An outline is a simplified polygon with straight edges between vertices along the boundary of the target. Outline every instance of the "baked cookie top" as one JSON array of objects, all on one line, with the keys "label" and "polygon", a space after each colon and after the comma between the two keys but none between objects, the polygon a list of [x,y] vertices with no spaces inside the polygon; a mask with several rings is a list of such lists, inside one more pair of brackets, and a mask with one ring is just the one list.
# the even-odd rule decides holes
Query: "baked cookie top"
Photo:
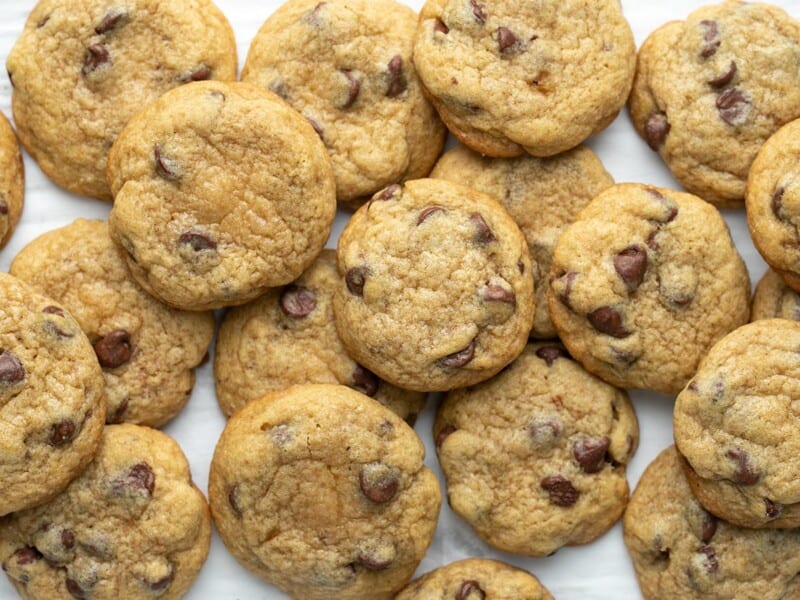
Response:
[{"label": "baked cookie top", "polygon": [[768,269],[758,283],[753,296],[751,310],[751,321],[773,318],[779,318],[800,321],[800,294],[788,286],[780,275],[772,269]]},{"label": "baked cookie top", "polygon": [[599,194],[561,235],[555,248],[548,292],[549,314],[568,351],[589,371],[618,387],[651,389],[670,394],[677,394],[692,376],[701,358],[716,341],[749,319],[750,284],[745,264],[735,248],[726,224],[717,209],[693,195],[639,184],[618,184]]},{"label": "baked cookie top", "polygon": [[743,527],[800,527],[800,483],[796,475],[800,465],[800,439],[794,402],[800,395],[800,363],[795,359],[800,343],[800,323],[783,319],[764,319],[741,327],[715,344],[698,368],[697,373],[677,398],[674,413],[674,435],[677,449],[687,462],[687,475],[698,500],[711,512]]},{"label": "baked cookie top", "polygon": [[91,461],[100,442],[106,412],[101,371],[91,345],[77,323],[62,306],[41,295],[11,275],[0,274],[0,406],[0,516],[45,502],[63,490]]},{"label": "baked cookie top", "polygon": [[589,374],[558,345],[550,343],[528,344],[521,356],[494,378],[476,386],[449,392],[438,412],[433,433],[439,459],[447,484],[447,494],[451,508],[468,521],[482,539],[503,551],[545,557],[563,546],[589,543],[610,528],[621,517],[629,496],[625,470],[638,444],[638,421],[626,393]]},{"label": "baked cookie top", "polygon": [[355,360],[384,379],[403,388],[424,391],[442,391],[486,380],[515,358],[524,348],[533,319],[535,302],[529,253],[523,235],[506,210],[493,198],[474,190],[442,180],[422,179],[388,187],[356,212],[339,238],[338,257],[340,280],[334,303],[337,330],[347,351]]},{"label": "baked cookie top", "polygon": [[782,125],[800,116],[800,65],[796,58],[800,51],[800,24],[780,8],[761,3],[730,1],[703,7],[691,13],[686,20],[669,22],[652,33],[639,50],[636,76],[630,98],[630,114],[636,129],[654,151],[658,151],[674,175],[687,190],[718,206],[740,206],[744,197],[745,185],[751,164],[762,144]]},{"label": "baked cookie top", "polygon": [[109,219],[112,237],[126,250],[130,272],[146,290],[168,304],[184,309],[201,310],[243,303],[265,292],[267,288],[292,282],[314,259],[328,239],[336,208],[333,173],[325,149],[310,124],[275,95],[250,84],[207,81],[188,84],[167,93],[133,117],[110,150],[108,178],[116,198]]},{"label": "baked cookie top", "polygon": [[516,0],[428,0],[421,10],[415,46],[415,63],[422,82],[445,123],[462,142],[476,151],[492,156],[516,156],[526,151],[536,156],[549,156],[568,150],[609,125],[627,99],[634,76],[635,50],[633,35],[617,0],[576,1],[546,0],[535,3],[521,3]]},{"label": "baked cookie top", "polygon": [[12,109],[20,140],[48,176],[68,191],[111,201],[112,195],[106,179],[106,165],[109,149],[127,121],[141,108],[168,90],[187,82],[204,79],[236,80],[237,56],[233,31],[221,11],[209,0],[124,0],[40,0],[30,13],[23,31],[8,56],[6,65],[13,88]]},{"label": "baked cookie top", "polygon": [[159,427],[177,414],[188,400],[194,384],[194,370],[206,353],[214,332],[214,318],[211,312],[180,311],[164,305],[145,292],[131,276],[125,262],[125,254],[110,238],[107,222],[79,219],[69,225],[47,232],[29,243],[12,261],[10,272],[41,292],[61,303],[77,321],[92,344],[103,372],[107,409],[106,418],[109,423],[128,422]]},{"label": "baked cookie top", "polygon": [[703,508],[692,495],[681,470],[678,454],[673,446],[662,452],[645,470],[630,500],[623,522],[624,541],[632,560],[642,594],[646,600],[670,598],[693,599],[736,600],[743,598],[759,598],[765,600],[777,600],[797,597],[800,587],[796,574],[800,569],[800,530],[745,529],[717,519]]},{"label": "baked cookie top", "polygon": [[268,89],[282,97],[312,123],[331,156],[340,201],[363,201],[383,187],[404,180],[427,176],[442,148],[446,130],[422,92],[412,57],[417,18],[413,10],[393,0],[289,0],[270,16],[253,39],[241,79]]},{"label": "baked cookie top", "polygon": [[21,596],[27,600],[54,600],[73,597],[103,600],[125,600],[155,598],[164,600],[181,598],[197,576],[209,550],[211,521],[205,498],[192,482],[188,463],[180,448],[170,437],[156,430],[130,424],[106,426],[96,459],[66,490],[47,504],[0,519],[0,556],[2,567]]},{"label": "baked cookie top", "polygon": [[394,413],[365,396],[344,386],[316,384],[291,387],[250,402],[231,417],[216,447],[210,470],[209,495],[214,521],[229,551],[248,569],[292,596],[309,600],[388,599],[409,580],[432,540],[442,498],[436,476],[423,464],[424,446],[411,428]]},{"label": "baked cookie top", "polygon": [[18,140],[12,127],[4,115],[0,112],[0,247],[4,246],[8,241],[21,216],[24,200],[24,169]]},{"label": "baked cookie top", "polygon": [[[582,146],[550,158],[537,158],[526,155],[518,158],[498,158],[484,157],[463,146],[459,146],[443,154],[431,173],[431,177],[449,180],[491,195],[503,204],[523,232],[531,254],[532,274],[535,282],[546,282],[556,240],[563,230],[595,195],[614,184],[613,178],[607,173],[599,159],[589,148]],[[547,339],[555,337],[556,333],[549,316],[546,299],[546,285],[536,285],[536,311],[531,337]]]},{"label": "baked cookie top", "polygon": [[541,584],[536,577],[522,570],[496,560],[474,558],[457,561],[436,569],[411,582],[396,596],[394,600],[428,600],[434,598],[465,600],[488,598],[524,600],[552,600],[552,596]]},{"label": "baked cookie top", "polygon": [[383,381],[370,371],[359,365],[348,356],[336,332],[333,313],[333,296],[339,282],[335,250],[323,250],[314,263],[293,284],[271,290],[251,303],[231,309],[226,313],[221,324],[214,352],[214,368],[217,399],[224,414],[228,417],[250,400],[295,384],[316,383],[344,384],[375,399],[412,424],[425,404],[425,393],[403,390]]}]

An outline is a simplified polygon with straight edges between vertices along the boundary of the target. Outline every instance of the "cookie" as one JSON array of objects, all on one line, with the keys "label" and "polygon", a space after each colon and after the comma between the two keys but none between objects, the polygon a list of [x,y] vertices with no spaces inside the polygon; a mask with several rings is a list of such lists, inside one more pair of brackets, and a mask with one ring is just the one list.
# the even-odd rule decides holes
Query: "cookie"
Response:
[{"label": "cookie", "polygon": [[209,550],[211,521],[205,498],[192,482],[188,463],[179,446],[168,436],[156,430],[131,424],[106,426],[97,456],[84,473],[63,492],[47,504],[0,519],[0,557],[3,569],[24,600],[54,600],[66,598],[119,599],[180,599],[197,576]]},{"label": "cookie", "polygon": [[548,303],[553,323],[570,353],[589,371],[618,387],[650,389],[676,395],[686,384],[703,356],[716,341],[749,319],[750,284],[747,270],[733,243],[727,226],[717,209],[694,195],[637,184],[618,184],[599,194],[561,235],[555,247],[548,291]]},{"label": "cookie", "polygon": [[310,124],[276,96],[249,84],[207,81],[189,84],[172,90],[137,114],[128,124],[112,148],[109,159],[109,182],[116,198],[109,219],[112,238],[126,250],[129,270],[144,289],[169,305],[190,310],[204,310],[243,303],[264,293],[268,288],[286,284],[297,278],[321,251],[329,235],[336,208],[333,173],[325,149]]},{"label": "cookie", "polygon": [[477,386],[449,392],[437,415],[433,433],[440,464],[447,483],[447,493],[451,509],[464,518],[487,543],[503,551],[534,556],[547,556],[566,545],[587,544],[601,535],[621,517],[629,497],[625,470],[638,444],[638,421],[627,394],[590,375],[559,346],[551,343],[528,344],[521,356],[497,376]]},{"label": "cookie", "polygon": [[800,569],[800,530],[745,529],[717,519],[702,508],[692,495],[681,471],[679,458],[673,446],[660,453],[644,472],[630,500],[623,522],[624,542],[630,554],[643,597],[647,600],[674,598],[687,599],[735,600],[745,598],[772,600],[795,598],[800,594],[800,580],[795,576]]},{"label": "cookie", "polygon": [[61,303],[77,321],[92,344],[103,372],[107,410],[106,418],[109,423],[126,422],[159,427],[176,415],[190,398],[194,382],[194,370],[206,353],[214,332],[214,320],[212,312],[192,312],[176,310],[161,303],[145,292],[132,278],[126,266],[124,252],[111,241],[107,222],[78,219],[70,225],[45,233],[24,247],[12,262],[10,272],[41,292]]},{"label": "cookie", "polygon": [[210,0],[127,0],[123,3],[112,0],[40,0],[30,13],[22,33],[8,55],[6,66],[13,89],[12,108],[20,140],[41,168],[54,182],[72,192],[106,200],[113,199],[105,174],[109,149],[127,121],[142,107],[169,90],[190,81],[206,79],[236,80],[237,56],[233,31],[222,13]]},{"label": "cookie", "polygon": [[635,62],[635,47],[632,33],[617,0],[597,0],[593,2],[547,0],[533,4],[509,0],[428,0],[421,10],[414,52],[419,77],[443,121],[457,138],[475,151],[491,156],[504,157],[517,156],[526,151],[535,156],[550,156],[569,150],[609,125],[625,103],[633,81]]},{"label": "cookie", "polygon": [[0,112],[0,248],[5,246],[12,234],[20,218],[22,212],[24,199],[24,169],[18,140],[10,124],[4,115]]},{"label": "cookie", "polygon": [[[556,240],[565,227],[572,222],[577,214],[595,195],[614,184],[613,178],[607,173],[599,159],[589,148],[582,146],[554,157],[543,159],[526,156],[510,159],[484,157],[460,145],[440,157],[430,177],[444,179],[467,186],[488,194],[499,200],[512,216],[524,234],[531,253],[532,274],[536,282],[544,282],[548,274]],[[546,300],[546,285],[537,285],[536,290],[536,308],[531,337],[546,339],[555,337],[556,333],[549,316]]]},{"label": "cookie", "polygon": [[506,210],[495,199],[471,189],[442,180],[422,179],[388,187],[355,213],[339,238],[337,253],[340,281],[334,300],[336,327],[348,354],[378,376],[402,388],[421,391],[441,391],[473,384],[493,376],[523,350],[533,321],[535,300],[529,253],[523,235]]},{"label": "cookie", "polygon": [[62,491],[91,461],[100,442],[106,412],[101,371],[91,345],[77,323],[62,307],[10,275],[0,274],[0,362],[0,515],[41,504]]},{"label": "cookie", "polygon": [[292,387],[252,401],[231,417],[216,447],[209,477],[209,496],[213,518],[225,545],[242,565],[295,598],[307,600],[380,600],[389,598],[407,583],[431,542],[442,499],[436,477],[423,463],[424,446],[411,428],[394,413],[360,393],[343,386],[318,384]]},{"label": "cookie", "polygon": [[426,176],[441,152],[446,130],[422,92],[412,57],[417,18],[413,10],[393,0],[289,0],[270,16],[253,39],[241,79],[277,93],[311,122],[330,154],[336,179],[337,196],[340,202],[351,205],[361,203],[374,193],[390,184]]},{"label": "cookie", "polygon": [[653,150],[658,152],[677,180],[689,191],[718,206],[741,206],[749,169],[760,147],[778,128],[800,116],[800,69],[796,57],[800,51],[800,24],[780,8],[761,3],[748,3],[730,0],[720,4],[705,6],[691,13],[685,21],[672,21],[655,30],[645,41],[638,54],[636,76],[629,103],[630,113],[635,128]]},{"label": "cookie", "polygon": [[396,596],[394,600],[427,600],[435,598],[465,600],[488,598],[523,600],[552,600],[552,596],[541,584],[536,577],[522,570],[496,560],[471,558],[454,562],[434,570],[413,581]]},{"label": "cookie", "polygon": [[334,250],[324,250],[302,276],[290,285],[272,290],[249,304],[231,309],[225,315],[221,324],[214,354],[214,368],[217,399],[224,414],[228,417],[249,401],[272,391],[277,391],[296,384],[315,383],[343,384],[375,399],[412,424],[425,404],[425,394],[403,390],[385,382],[349,358],[338,337],[333,318],[333,296],[339,281]]},{"label": "cookie", "polygon": [[800,368],[796,356],[800,341],[800,323],[783,319],[764,319],[741,327],[715,344],[701,363],[693,379],[678,396],[674,411],[674,431],[676,447],[685,460],[686,474],[695,496],[712,513],[742,527],[766,527],[789,528],[800,526],[800,483],[796,476],[800,463],[800,436],[796,436],[797,420],[793,406],[794,398],[800,397]]},{"label": "cookie", "polygon": [[753,296],[751,310],[751,321],[773,318],[779,318],[800,321],[800,294],[788,286],[780,275],[772,269],[768,269],[758,283]]}]

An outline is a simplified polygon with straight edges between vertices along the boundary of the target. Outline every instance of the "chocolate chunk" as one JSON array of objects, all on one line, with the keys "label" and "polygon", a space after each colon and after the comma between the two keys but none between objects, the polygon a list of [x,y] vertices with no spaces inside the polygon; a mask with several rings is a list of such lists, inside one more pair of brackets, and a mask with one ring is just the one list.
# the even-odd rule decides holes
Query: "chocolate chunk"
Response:
[{"label": "chocolate chunk", "polygon": [[602,470],[605,463],[606,453],[610,444],[610,439],[606,436],[599,438],[594,437],[584,438],[573,443],[573,455],[583,471],[590,474],[596,473]]},{"label": "chocolate chunk", "polygon": [[701,536],[701,541],[706,544],[712,539],[717,529],[717,518],[713,515],[704,510],[702,511]]},{"label": "chocolate chunk", "polygon": [[658,151],[664,143],[670,131],[671,127],[664,112],[656,112],[649,116],[645,124],[644,129],[645,139],[650,148],[654,151]]},{"label": "chocolate chunk", "polygon": [[504,286],[493,284],[488,284],[481,289],[481,298],[486,301],[494,301],[512,304],[516,304],[516,297],[513,289],[508,289]]},{"label": "chocolate chunk", "polygon": [[454,426],[450,424],[446,424],[441,429],[436,437],[435,442],[436,449],[440,449],[447,437],[448,437],[457,430]]},{"label": "chocolate chunk", "polygon": [[778,518],[781,515],[783,507],[781,504],[774,502],[767,498],[763,498],[765,506],[765,514],[770,520]]},{"label": "chocolate chunk", "polygon": [[563,289],[558,296],[560,301],[569,308],[572,309],[570,302],[570,296],[574,282],[577,277],[577,272],[569,272],[557,278],[563,282]]},{"label": "chocolate chunk", "polygon": [[614,257],[614,266],[616,271],[627,286],[632,289],[636,289],[642,283],[648,264],[647,252],[645,248],[639,245],[632,245],[623,250]]},{"label": "chocolate chunk", "polygon": [[557,346],[545,346],[538,348],[535,352],[536,356],[545,361],[548,367],[551,367],[555,361],[559,358],[568,356],[566,352],[561,348]]},{"label": "chocolate chunk", "polygon": [[25,546],[24,547],[18,548],[7,560],[3,562],[2,567],[4,571],[8,571],[12,564],[15,566],[26,566],[34,563],[42,558],[42,555],[35,547]]},{"label": "chocolate chunk", "polygon": [[317,303],[316,294],[312,289],[292,284],[285,287],[280,295],[279,302],[282,312],[287,316],[294,319],[301,319],[306,317],[314,311]]},{"label": "chocolate chunk", "polygon": [[118,329],[110,332],[93,343],[93,347],[101,366],[107,368],[115,368],[124,364],[129,361],[132,355],[132,350],[130,342],[130,335],[126,330]]},{"label": "chocolate chunk", "polygon": [[738,447],[732,447],[727,451],[726,455],[737,463],[735,471],[733,475],[733,482],[745,485],[752,485],[758,482],[760,478],[760,474],[755,471],[751,463],[749,454]]},{"label": "chocolate chunk", "polygon": [[771,199],[771,208],[774,216],[780,220],[784,220],[784,216],[782,212],[782,207],[783,197],[785,192],[785,188],[783,186],[779,186],[774,192]]},{"label": "chocolate chunk", "polygon": [[180,235],[177,242],[180,244],[188,245],[196,252],[207,250],[217,250],[217,244],[207,233],[196,230],[189,230]]},{"label": "chocolate chunk", "polygon": [[351,107],[355,102],[358,97],[360,90],[360,83],[350,70],[340,70],[347,80],[348,86],[348,94],[347,99],[341,107],[345,109]]},{"label": "chocolate chunk", "polygon": [[440,358],[436,361],[439,366],[445,368],[459,368],[464,366],[470,362],[474,358],[475,348],[475,340],[473,339],[468,346],[461,350]]},{"label": "chocolate chunk", "polygon": [[374,462],[363,465],[359,475],[359,482],[360,488],[365,497],[375,503],[381,504],[391,501],[397,494],[399,487],[399,483],[396,470],[380,462]]},{"label": "chocolate chunk", "polygon": [[54,424],[51,428],[51,432],[49,442],[51,446],[58,447],[65,445],[73,439],[76,431],[76,425],[70,420],[66,419]]},{"label": "chocolate chunk", "polygon": [[346,285],[351,294],[358,296],[363,296],[364,287],[368,276],[370,275],[370,268],[363,266],[350,268],[346,273],[345,280]]},{"label": "chocolate chunk", "polygon": [[127,489],[147,493],[147,495],[152,496],[155,485],[155,475],[151,467],[144,461],[133,466],[125,473],[116,478],[112,483],[112,487],[117,490],[123,491]]},{"label": "chocolate chunk", "polygon": [[719,564],[713,547],[705,545],[698,548],[698,553],[704,554],[706,557],[706,569],[709,574],[716,572],[719,568]]},{"label": "chocolate chunk", "polygon": [[422,210],[419,214],[417,221],[418,226],[425,222],[429,217],[436,213],[444,212],[444,208],[437,206],[429,206]]},{"label": "chocolate chunk", "polygon": [[519,45],[519,41],[516,35],[509,29],[505,27],[499,27],[496,31],[499,50],[502,53],[509,53],[516,48],[514,47]]},{"label": "chocolate chunk", "polygon": [[481,24],[485,23],[486,18],[484,6],[480,4],[475,0],[471,0],[472,11],[475,18]]},{"label": "chocolate chunk", "polygon": [[159,594],[163,592],[170,586],[174,579],[174,570],[170,565],[170,570],[168,574],[154,581],[149,582],[145,582],[146,584],[154,593]]},{"label": "chocolate chunk", "polygon": [[307,121],[308,121],[314,130],[320,138],[320,139],[324,139],[324,131],[321,125],[315,120],[311,118],[306,116]]},{"label": "chocolate chunk", "polygon": [[0,351],[0,386],[5,385],[12,385],[22,381],[25,377],[25,372],[20,361],[15,354],[7,350]]},{"label": "chocolate chunk", "polygon": [[49,305],[42,309],[42,312],[48,314],[54,314],[59,316],[64,317],[64,311],[60,307]]},{"label": "chocolate chunk", "polygon": [[703,37],[704,42],[706,42],[701,50],[700,55],[701,59],[707,59],[714,55],[720,46],[721,42],[718,38],[718,25],[716,21],[710,20],[704,20],[699,23],[705,30]]},{"label": "chocolate chunk", "polygon": [[83,589],[77,581],[71,578],[67,577],[65,580],[66,590],[74,597],[80,599],[84,599],[89,598],[89,591]]},{"label": "chocolate chunk", "polygon": [[73,549],[75,542],[75,535],[71,530],[67,529],[63,529],[60,534],[60,538],[62,546],[66,549]]},{"label": "chocolate chunk", "polygon": [[81,72],[85,76],[94,71],[104,64],[110,61],[110,54],[106,46],[99,44],[93,44],[88,46]]},{"label": "chocolate chunk", "polygon": [[478,243],[484,244],[496,241],[496,238],[482,215],[476,212],[470,214],[470,218],[476,230],[475,239]]},{"label": "chocolate chunk", "polygon": [[731,61],[726,71],[720,75],[706,82],[711,86],[715,88],[721,88],[730,83],[733,79],[737,72],[737,66],[735,61]]},{"label": "chocolate chunk", "polygon": [[118,8],[112,8],[103,18],[99,24],[95,28],[95,32],[99,35],[107,33],[113,30],[122,23],[123,19],[127,14],[125,11]]},{"label": "chocolate chunk", "polygon": [[165,179],[172,181],[179,179],[180,173],[178,162],[175,160],[165,156],[160,145],[156,144],[154,147],[154,153],[155,169],[158,175]]},{"label": "chocolate chunk", "polygon": [[351,375],[352,381],[350,387],[370,397],[374,397],[378,390],[380,380],[375,374],[360,365],[356,365]]},{"label": "chocolate chunk", "polygon": [[445,23],[442,20],[437,18],[434,23],[433,28],[435,32],[439,32],[445,34],[449,34],[449,29]]},{"label": "chocolate chunk", "polygon": [[44,26],[50,19],[50,15],[47,15],[38,21],[36,27],[38,29],[44,27]]},{"label": "chocolate chunk", "polygon": [[597,309],[588,314],[587,317],[590,323],[598,332],[609,335],[616,338],[624,338],[629,336],[630,332],[625,329],[622,323],[622,315],[618,310],[609,306],[605,306]]},{"label": "chocolate chunk", "polygon": [[485,600],[486,594],[477,581],[469,580],[462,583],[456,595],[455,600]]},{"label": "chocolate chunk", "polygon": [[376,196],[376,199],[380,201],[386,201],[394,199],[397,195],[402,189],[402,185],[396,183],[391,185],[386,188]]},{"label": "chocolate chunk", "polygon": [[567,507],[571,506],[577,502],[580,494],[573,486],[570,481],[561,475],[550,475],[541,480],[540,486],[549,493],[550,502],[558,506]]},{"label": "chocolate chunk", "polygon": [[389,84],[385,96],[392,98],[397,97],[406,91],[408,85],[407,80],[403,72],[403,58],[399,55],[395,55],[388,63]]},{"label": "chocolate chunk", "polygon": [[716,104],[720,118],[728,124],[733,126],[741,122],[750,103],[746,96],[738,88],[727,88],[717,97]]},{"label": "chocolate chunk", "polygon": [[228,496],[229,505],[235,514],[240,517],[242,516],[242,510],[238,498],[238,486],[234,485],[229,491]]},{"label": "chocolate chunk", "polygon": [[114,424],[121,423],[129,405],[129,398],[125,397],[119,404],[116,409],[112,413],[107,415],[107,424]]},{"label": "chocolate chunk", "polygon": [[8,215],[9,212],[9,208],[7,203],[4,199],[0,198],[0,215]]},{"label": "chocolate chunk", "polygon": [[202,65],[189,74],[187,81],[203,81],[207,80],[211,78],[212,72],[211,68],[205,65]]}]

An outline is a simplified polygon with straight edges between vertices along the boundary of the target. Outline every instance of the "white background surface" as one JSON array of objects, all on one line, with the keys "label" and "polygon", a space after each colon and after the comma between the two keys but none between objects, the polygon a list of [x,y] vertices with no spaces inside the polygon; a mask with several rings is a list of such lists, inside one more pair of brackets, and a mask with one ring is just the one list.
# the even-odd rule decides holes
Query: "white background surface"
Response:
[{"label": "white background surface", "polygon": [[[619,523],[598,541],[583,547],[561,549],[552,557],[533,559],[496,552],[475,536],[469,527],[450,511],[445,501],[440,517],[436,537],[417,575],[457,559],[469,557],[494,557],[527,569],[539,577],[557,599],[600,599],[631,600],[641,597],[624,547]],[[33,238],[47,230],[66,225],[78,217],[106,218],[111,204],[70,195],[50,182],[26,153],[26,198],[22,219],[8,246],[0,254],[0,268],[6,272],[14,255]],[[164,429],[179,442],[189,459],[195,481],[205,493],[207,489],[208,471],[213,449],[225,422],[215,400],[211,361],[198,370],[196,386],[192,398],[182,413]],[[617,182],[634,181],[681,189],[655,153],[636,135],[625,110],[608,129],[588,142]],[[247,572],[228,553],[215,532],[209,557],[196,583],[186,597],[192,600],[275,600],[287,597]],[[632,490],[647,464],[672,441],[672,398],[649,392],[633,392],[633,398],[641,426],[641,443],[627,473]],[[646,0],[622,0],[623,10],[632,27],[638,48],[650,32],[669,20],[683,19],[702,2],[695,0],[671,0],[663,3]],[[262,23],[281,3],[273,0],[215,0],[235,29],[241,66],[244,62],[251,40]],[[0,57],[4,60],[22,29],[25,18],[35,3],[31,0],[0,0]],[[743,209],[724,211],[738,248],[747,263],[753,285],[766,269],[750,241]],[[431,402],[415,426],[428,448],[427,463],[441,478],[430,434],[436,402]],[[0,109],[10,118],[10,85],[6,76],[0,76]],[[777,0],[772,3],[780,6],[800,20],[800,4],[795,0]],[[340,212],[328,246],[332,248],[348,216]],[[0,577],[0,599],[14,598],[16,594],[5,579]],[[404,0],[418,11],[424,0]]]}]

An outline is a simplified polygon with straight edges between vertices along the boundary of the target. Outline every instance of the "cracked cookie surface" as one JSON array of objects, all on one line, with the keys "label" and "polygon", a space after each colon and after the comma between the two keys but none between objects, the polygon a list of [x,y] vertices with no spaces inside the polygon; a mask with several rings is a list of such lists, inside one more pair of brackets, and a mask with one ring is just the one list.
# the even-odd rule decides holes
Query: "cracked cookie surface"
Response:
[{"label": "cracked cookie surface", "polygon": [[768,269],[756,286],[752,301],[751,316],[751,321],[772,318],[779,318],[800,321],[800,294],[788,286],[781,276],[772,269]]},{"label": "cracked cookie surface", "polygon": [[0,247],[4,246],[10,238],[21,216],[24,200],[24,168],[18,139],[12,127],[4,115],[0,112]]}]

